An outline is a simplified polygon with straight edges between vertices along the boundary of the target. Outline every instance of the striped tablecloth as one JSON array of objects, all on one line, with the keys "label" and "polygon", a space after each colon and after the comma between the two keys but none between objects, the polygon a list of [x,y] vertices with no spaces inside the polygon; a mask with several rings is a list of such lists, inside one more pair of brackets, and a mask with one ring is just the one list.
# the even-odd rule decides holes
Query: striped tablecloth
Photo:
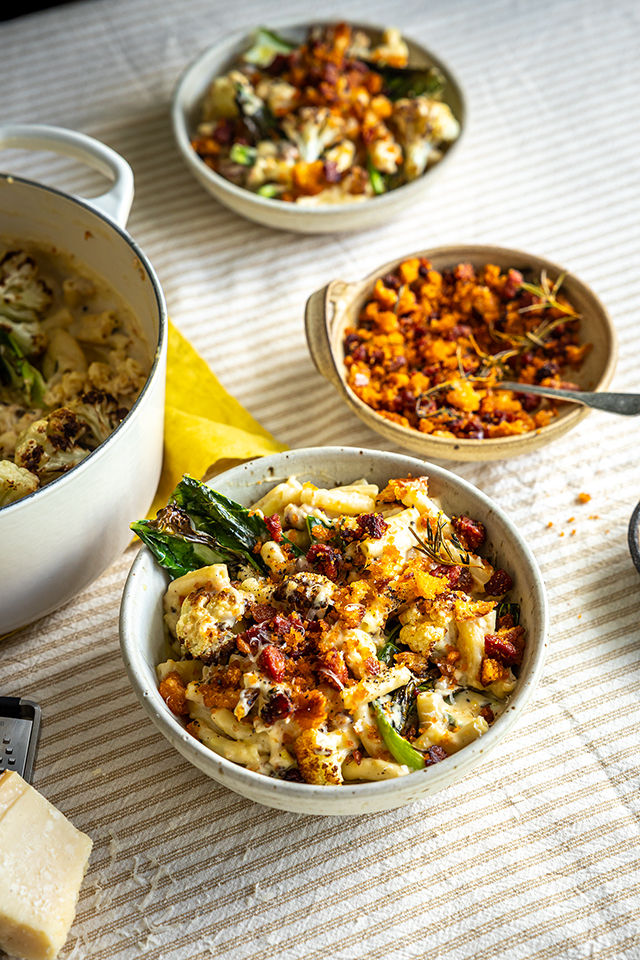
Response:
[{"label": "striped tablecloth", "polygon": [[[595,413],[566,438],[526,458],[487,465],[449,465],[507,508],[539,558],[552,604],[550,659],[537,696],[511,735],[484,765],[441,794],[398,811],[343,820],[306,818],[255,806],[205,778],[178,756],[146,719],[127,682],[117,646],[118,605],[132,550],[68,606],[1,645],[0,684],[4,693],[34,697],[43,706],[44,728],[34,784],[96,842],[65,957],[194,959],[207,957],[341,960],[420,957],[453,960],[566,960],[640,957],[638,771],[640,581],[626,549],[626,523],[639,496],[640,423]],[[303,237],[270,231],[241,220],[206,196],[185,169],[173,144],[167,107],[178,74],[198,52],[230,30],[307,15],[303,5],[287,0],[224,4],[210,0],[93,0],[10,22],[0,28],[2,112],[4,120],[56,123],[90,132],[120,151],[133,165],[138,189],[129,227],[158,270],[173,317],[231,392],[285,443],[383,446],[383,441],[352,416],[313,368],[306,350],[302,319],[306,296],[333,278],[356,279],[394,256],[440,243],[483,242],[521,247],[564,264],[593,286],[613,314],[622,348],[613,388],[637,391],[640,342],[640,16],[634,0],[538,0],[451,0],[331,3],[321,14],[396,24],[447,60],[467,92],[470,117],[464,143],[433,191],[401,218],[376,231],[352,236]],[[98,180],[65,161],[13,153],[2,156],[1,167],[77,192],[98,192]]]}]

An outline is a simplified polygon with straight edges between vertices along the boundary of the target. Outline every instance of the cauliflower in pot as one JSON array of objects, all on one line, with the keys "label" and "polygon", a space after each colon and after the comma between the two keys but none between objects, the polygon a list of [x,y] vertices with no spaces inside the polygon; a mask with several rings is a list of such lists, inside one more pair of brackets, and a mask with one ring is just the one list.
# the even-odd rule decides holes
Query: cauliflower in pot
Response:
[{"label": "cauliflower in pot", "polygon": [[130,409],[143,386],[152,363],[134,317],[113,291],[96,277],[82,275],[60,253],[42,248],[25,249],[12,245],[0,260],[0,507],[13,502],[69,471],[108,438]]}]

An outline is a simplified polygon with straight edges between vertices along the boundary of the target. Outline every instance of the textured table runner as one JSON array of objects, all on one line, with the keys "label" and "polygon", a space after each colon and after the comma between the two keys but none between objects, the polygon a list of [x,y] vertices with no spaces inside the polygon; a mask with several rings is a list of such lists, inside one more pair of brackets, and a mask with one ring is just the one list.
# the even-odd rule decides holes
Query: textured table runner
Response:
[{"label": "textured table runner", "polygon": [[[638,730],[640,719],[640,581],[626,549],[626,523],[640,495],[640,421],[593,413],[572,434],[528,457],[490,464],[445,464],[483,489],[509,512],[534,549],[547,584],[552,610],[551,649],[542,684],[517,727],[484,764],[441,794],[390,813],[343,819],[313,819],[257,807],[209,780],[176,754],[145,717],[125,677],[116,638],[119,599],[133,549],[70,604],[0,646],[0,689],[39,700],[45,719],[34,784],[96,842],[65,958],[115,958],[334,960],[443,957],[447,960],[603,960],[640,957]],[[137,190],[129,228],[151,258],[163,283],[172,316],[230,391],[279,439],[291,445],[342,444],[383,448],[384,442],[352,416],[313,368],[305,347],[302,316],[307,295],[334,278],[357,279],[391,258],[439,243],[482,242],[522,248],[562,263],[591,285],[608,307],[618,330],[621,352],[613,389],[638,390],[640,335],[640,17],[635,2],[448,0],[331,4],[322,14],[396,25],[448,61],[468,95],[469,121],[462,144],[432,191],[402,217],[368,234],[310,237],[274,232],[240,219],[207,196],[186,170],[173,144],[168,113],[171,92],[181,71],[202,49],[231,30],[308,17],[307,8],[288,0],[225,4],[208,0],[92,0],[10,22],[0,27],[2,110],[4,120],[58,123],[93,134],[123,153],[135,170]],[[100,178],[58,158],[8,151],[0,167],[83,194],[101,192]]]}]

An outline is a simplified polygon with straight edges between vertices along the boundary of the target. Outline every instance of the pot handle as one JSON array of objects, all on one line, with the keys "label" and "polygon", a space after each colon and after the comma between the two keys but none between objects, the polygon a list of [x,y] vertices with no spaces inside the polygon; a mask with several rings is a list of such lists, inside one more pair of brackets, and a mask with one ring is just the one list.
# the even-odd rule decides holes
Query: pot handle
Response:
[{"label": "pot handle", "polygon": [[48,150],[80,161],[97,170],[113,181],[112,187],[100,196],[82,200],[124,228],[126,224],[134,196],[134,184],[133,173],[127,161],[111,148],[90,136],[70,129],[41,124],[0,123],[0,150],[10,148],[21,148],[35,150]]}]

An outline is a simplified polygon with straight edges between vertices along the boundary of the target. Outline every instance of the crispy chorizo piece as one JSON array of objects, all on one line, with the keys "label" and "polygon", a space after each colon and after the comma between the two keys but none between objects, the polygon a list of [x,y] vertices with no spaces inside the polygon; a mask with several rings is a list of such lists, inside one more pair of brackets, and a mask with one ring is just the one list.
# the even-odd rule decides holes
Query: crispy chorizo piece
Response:
[{"label": "crispy chorizo piece", "polygon": [[494,722],[495,716],[492,709],[489,705],[486,705],[481,708],[480,712],[480,716],[490,725]]},{"label": "crispy chorizo piece", "polygon": [[277,683],[281,683],[284,679],[287,662],[287,658],[281,649],[272,644],[270,644],[261,651],[258,661],[261,668],[267,675],[272,680]]},{"label": "crispy chorizo piece", "polygon": [[265,523],[273,541],[274,540],[278,544],[282,539],[283,535],[281,521],[277,513],[264,518]]},{"label": "crispy chorizo piece", "polygon": [[327,544],[316,543],[311,546],[306,555],[306,558],[309,563],[314,565],[320,574],[334,581],[337,579],[342,561],[342,555],[339,550]]},{"label": "crispy chorizo piece", "polygon": [[399,666],[407,666],[415,675],[420,676],[425,675],[429,669],[429,662],[427,658],[421,654],[412,652],[402,652],[394,656],[395,663]]},{"label": "crispy chorizo piece", "polygon": [[186,686],[177,671],[171,671],[163,680],[159,686],[159,692],[169,708],[177,716],[189,714],[189,706],[185,696]]},{"label": "crispy chorizo piece", "polygon": [[495,571],[485,586],[485,593],[489,596],[500,596],[512,589],[513,585],[512,577],[505,571],[500,569]]},{"label": "crispy chorizo piece", "polygon": [[281,691],[273,695],[263,708],[261,712],[261,717],[266,726],[270,726],[280,720],[285,719],[290,716],[293,712],[294,707],[292,701],[288,695]]},{"label": "crispy chorizo piece", "polygon": [[486,634],[485,639],[485,652],[487,656],[498,660],[507,666],[521,663],[524,649],[524,629],[521,625],[509,628],[501,629],[494,634]]},{"label": "crispy chorizo piece", "polygon": [[442,761],[448,757],[448,755],[444,749],[438,745],[434,745],[425,752],[424,757],[425,766],[429,766]]},{"label": "crispy chorizo piece", "polygon": [[469,550],[476,551],[480,548],[485,541],[486,537],[486,530],[483,524],[465,515],[461,515],[458,517],[453,517],[451,522],[463,547]]}]

